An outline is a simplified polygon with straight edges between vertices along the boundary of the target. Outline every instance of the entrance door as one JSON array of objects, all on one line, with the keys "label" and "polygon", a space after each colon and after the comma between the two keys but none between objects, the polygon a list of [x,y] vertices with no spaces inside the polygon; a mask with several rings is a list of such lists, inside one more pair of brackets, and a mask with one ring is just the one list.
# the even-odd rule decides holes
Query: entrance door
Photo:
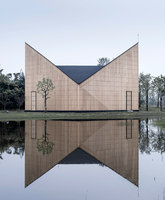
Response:
[{"label": "entrance door", "polygon": [[126,91],[126,110],[132,110],[132,91]]},{"label": "entrance door", "polygon": [[31,94],[31,110],[36,110],[36,91],[32,91]]}]

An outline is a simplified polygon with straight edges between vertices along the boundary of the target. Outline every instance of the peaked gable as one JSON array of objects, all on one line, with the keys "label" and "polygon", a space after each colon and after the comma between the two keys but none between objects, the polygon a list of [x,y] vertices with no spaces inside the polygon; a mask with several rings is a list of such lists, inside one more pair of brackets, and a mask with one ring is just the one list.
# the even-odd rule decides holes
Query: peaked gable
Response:
[{"label": "peaked gable", "polygon": [[79,84],[83,83],[85,81],[89,78],[93,76],[94,74],[98,72],[103,68],[104,68],[115,60],[117,59],[131,49],[137,45],[139,43],[137,43],[128,49],[111,61],[105,65],[103,66],[96,65],[94,66],[87,65],[83,66],[79,65],[56,65],[53,63],[39,52],[31,46],[29,44],[25,43],[27,45],[35,51],[41,56],[56,67],[66,75],[72,80],[76,83]]},{"label": "peaked gable", "polygon": [[104,165],[102,163],[91,155],[89,153],[78,147],[77,149],[72,152],[62,160],[57,164],[100,164]]}]

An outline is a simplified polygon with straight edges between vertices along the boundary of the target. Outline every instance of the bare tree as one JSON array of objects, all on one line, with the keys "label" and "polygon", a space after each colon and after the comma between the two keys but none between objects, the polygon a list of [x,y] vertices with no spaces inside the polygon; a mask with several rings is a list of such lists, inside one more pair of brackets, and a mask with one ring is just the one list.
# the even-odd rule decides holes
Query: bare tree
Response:
[{"label": "bare tree", "polygon": [[43,78],[42,81],[38,81],[37,86],[37,92],[41,94],[42,96],[43,99],[44,97],[44,102],[45,112],[47,112],[47,100],[49,97],[50,99],[49,94],[55,87],[51,79],[47,78]]}]

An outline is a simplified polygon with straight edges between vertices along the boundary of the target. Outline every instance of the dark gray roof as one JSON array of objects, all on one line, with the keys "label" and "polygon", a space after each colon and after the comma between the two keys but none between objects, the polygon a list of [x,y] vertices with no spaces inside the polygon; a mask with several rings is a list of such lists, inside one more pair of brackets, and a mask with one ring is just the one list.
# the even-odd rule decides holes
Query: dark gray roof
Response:
[{"label": "dark gray roof", "polygon": [[89,154],[87,153],[83,150],[79,148],[78,148],[75,150],[67,156],[61,161],[60,160],[59,164],[99,164],[103,165],[102,163],[95,158]]},{"label": "dark gray roof", "polygon": [[105,66],[55,66],[58,68],[63,72],[70,78],[78,84],[82,83],[84,81],[90,77],[98,71],[104,67]]}]

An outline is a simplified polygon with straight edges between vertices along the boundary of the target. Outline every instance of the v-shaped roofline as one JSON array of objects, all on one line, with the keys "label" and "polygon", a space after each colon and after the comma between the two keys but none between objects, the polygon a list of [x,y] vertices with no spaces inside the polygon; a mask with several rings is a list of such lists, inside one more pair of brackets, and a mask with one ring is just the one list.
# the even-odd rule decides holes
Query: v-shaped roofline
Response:
[{"label": "v-shaped roofline", "polygon": [[99,161],[105,166],[110,169],[117,174],[125,179],[138,187],[138,183],[136,183],[132,181],[126,177],[124,176],[116,170],[109,166],[104,162],[103,162],[100,160],[94,155],[90,152],[88,151],[83,147],[78,147],[81,149],[97,160]]},{"label": "v-shaped roofline", "polygon": [[111,61],[109,62],[104,66],[103,66],[91,75],[79,83],[78,83],[64,72],[65,71],[63,71],[57,66],[62,66],[64,67],[69,66],[67,67],[71,66],[75,66],[79,67],[78,66],[82,67],[86,67],[88,66],[93,67],[98,65],[57,65],[52,62],[42,54],[30,45],[29,44],[25,42],[25,44],[31,48],[41,56],[57,68],[70,79],[76,83],[77,85],[81,85],[83,83],[87,80],[91,78],[93,75],[97,73],[101,70],[107,66],[111,63],[118,59],[120,57],[127,52],[133,48],[140,43],[138,42],[136,43],[125,51]]},{"label": "v-shaped roofline", "polygon": [[78,147],[72,150],[68,155],[63,158],[57,163],[52,166],[50,166],[50,168],[45,172],[39,176],[34,180],[28,183],[30,184],[26,185],[25,184],[25,188],[27,187],[38,179],[44,175],[56,166],[56,165],[61,164],[60,162],[64,160],[64,159],[70,155],[75,151],[78,149],[80,149],[86,153],[90,156],[92,157],[105,166],[110,169],[118,175],[124,178],[125,179],[138,187],[138,183],[136,183],[132,181],[126,177],[124,176],[116,170],[112,168],[105,163],[101,161],[94,155],[90,152],[87,151],[84,147],[78,146]]}]

